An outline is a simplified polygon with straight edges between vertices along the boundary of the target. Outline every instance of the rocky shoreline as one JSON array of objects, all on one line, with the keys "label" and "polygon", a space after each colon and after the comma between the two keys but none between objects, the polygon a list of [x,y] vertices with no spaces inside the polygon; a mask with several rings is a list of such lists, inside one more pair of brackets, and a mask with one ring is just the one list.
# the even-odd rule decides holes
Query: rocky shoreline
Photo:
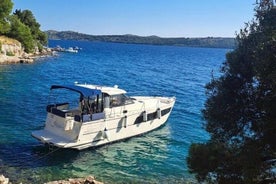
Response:
[{"label": "rocky shoreline", "polygon": [[40,51],[36,46],[33,53],[26,53],[20,42],[14,39],[3,36],[0,36],[0,64],[7,64],[26,63],[33,63],[35,59],[51,55],[55,54],[54,53],[53,49],[49,48],[46,47],[41,50]]},{"label": "rocky shoreline", "polygon": [[[91,176],[87,176],[89,177],[81,178],[72,178],[65,180],[52,181],[50,182],[44,183],[47,184],[103,184],[103,183],[96,180],[95,177]],[[9,178],[7,178],[3,175],[0,175],[0,184],[11,184],[13,183],[9,181]]]},{"label": "rocky shoreline", "polygon": [[33,63],[36,59],[49,56],[53,56],[54,55],[54,51],[51,50],[53,49],[48,48],[46,49],[44,49],[41,53],[31,54],[27,54],[25,53],[21,55],[13,56],[9,56],[1,54],[0,55],[0,64],[9,64],[26,63]]}]

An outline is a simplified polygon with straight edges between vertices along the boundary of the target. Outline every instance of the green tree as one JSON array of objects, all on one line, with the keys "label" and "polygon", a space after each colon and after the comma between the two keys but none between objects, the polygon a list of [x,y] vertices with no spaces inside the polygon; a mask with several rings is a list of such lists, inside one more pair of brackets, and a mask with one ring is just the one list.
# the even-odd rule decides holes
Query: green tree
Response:
[{"label": "green tree", "polygon": [[7,19],[7,18],[11,12],[13,7],[13,4],[11,0],[1,0],[0,3],[0,34],[6,34],[9,30],[9,25]]},{"label": "green tree", "polygon": [[22,23],[29,27],[30,30],[34,39],[38,41],[38,44],[46,45],[48,41],[46,33],[42,32],[40,29],[40,25],[36,20],[33,14],[30,10],[24,10],[22,11],[17,9],[16,11],[15,9],[14,15],[16,15]]},{"label": "green tree", "polygon": [[195,143],[191,145],[187,161],[190,172],[195,173],[196,177],[199,181],[205,181],[209,183],[272,183],[276,181],[275,165],[276,161],[276,63],[276,9],[273,5],[273,0],[259,0],[255,9],[256,14],[254,20],[246,25],[237,36],[237,48],[226,55],[226,60],[221,69],[223,75],[217,79],[213,78],[211,82],[206,85],[207,98],[203,112],[204,117],[206,120],[205,129],[211,134],[211,139],[206,143]]},{"label": "green tree", "polygon": [[16,39],[21,42],[23,46],[25,51],[28,53],[33,52],[34,48],[34,40],[32,36],[31,31],[28,26],[27,26],[20,21],[17,16],[13,15],[9,18],[11,29],[8,35],[9,36],[15,39]]}]

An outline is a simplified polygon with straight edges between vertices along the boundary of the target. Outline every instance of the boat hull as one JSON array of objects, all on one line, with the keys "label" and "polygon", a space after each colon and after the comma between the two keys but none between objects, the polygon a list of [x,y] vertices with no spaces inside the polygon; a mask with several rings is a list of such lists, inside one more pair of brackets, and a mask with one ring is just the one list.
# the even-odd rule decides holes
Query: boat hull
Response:
[{"label": "boat hull", "polygon": [[71,148],[80,150],[91,147],[95,147],[133,137],[156,129],[164,124],[170,115],[175,102],[175,98],[163,97],[133,97],[131,103],[126,104],[115,107],[107,107],[101,112],[95,112],[91,114],[79,115],[79,109],[68,111],[68,103],[49,105],[47,107],[47,117],[44,129],[35,131],[32,132],[32,136],[43,143],[62,148]]},{"label": "boat hull", "polygon": [[171,107],[166,110],[170,109],[168,113],[164,115],[159,118],[157,117],[153,119],[147,121],[143,121],[141,116],[134,115],[121,117],[122,118],[114,118],[106,120],[101,120],[89,122],[82,124],[80,131],[79,136],[74,139],[65,138],[54,133],[46,129],[32,132],[32,136],[44,143],[52,145],[63,148],[71,148],[80,150],[91,147],[95,147],[106,144],[122,140],[129,138],[149,132],[158,128],[164,124],[167,120],[171,112]]},{"label": "boat hull", "polygon": [[[175,100],[171,99],[164,107],[160,108],[155,111],[145,111],[124,113],[116,116],[111,113],[105,118],[94,121],[90,121],[81,123],[72,121],[73,127],[68,131],[68,124],[64,123],[61,125],[56,122],[61,122],[61,118],[55,115],[48,113],[45,129],[32,132],[32,136],[44,143],[56,146],[62,148],[71,148],[80,150],[91,147],[94,147],[129,138],[135,136],[140,135],[145,133],[156,129],[164,124],[167,120],[172,110]],[[67,120],[66,122],[71,122]]]}]

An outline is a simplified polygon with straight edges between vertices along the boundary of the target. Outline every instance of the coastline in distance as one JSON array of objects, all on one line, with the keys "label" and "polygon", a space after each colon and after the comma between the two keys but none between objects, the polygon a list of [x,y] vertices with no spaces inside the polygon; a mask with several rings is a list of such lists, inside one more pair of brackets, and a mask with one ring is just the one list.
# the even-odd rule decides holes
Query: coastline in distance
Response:
[{"label": "coastline in distance", "polygon": [[197,47],[220,48],[229,48],[231,49],[235,47],[235,38],[214,37],[194,38],[187,38],[183,37],[175,38],[166,38],[155,36],[140,36],[128,34],[124,35],[92,35],[70,31],[59,31],[49,30],[44,32],[48,35],[48,39],[55,40],[81,40],[85,41],[106,42],[122,43],[133,44],[139,44],[162,45],[180,46],[191,47]]}]

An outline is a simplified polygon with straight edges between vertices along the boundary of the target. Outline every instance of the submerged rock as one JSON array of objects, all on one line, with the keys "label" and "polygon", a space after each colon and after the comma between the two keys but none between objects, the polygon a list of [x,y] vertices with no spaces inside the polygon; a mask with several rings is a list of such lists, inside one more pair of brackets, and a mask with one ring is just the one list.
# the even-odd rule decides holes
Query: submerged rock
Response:
[{"label": "submerged rock", "polygon": [[0,184],[10,184],[9,179],[10,178],[6,178],[4,175],[0,175]]},{"label": "submerged rock", "polygon": [[[91,176],[87,176],[89,177],[81,178],[74,178],[76,179],[71,178],[66,180],[63,180],[53,181],[45,183],[46,184],[102,184],[104,183],[95,180],[95,177]],[[0,184],[12,184],[9,180],[9,178],[7,178],[3,175],[1,173],[0,178]]]},{"label": "submerged rock", "polygon": [[103,184],[102,182],[96,181],[94,177],[93,176],[89,176],[85,178],[78,178],[72,179],[72,178],[65,180],[54,181],[46,183],[44,184]]}]

